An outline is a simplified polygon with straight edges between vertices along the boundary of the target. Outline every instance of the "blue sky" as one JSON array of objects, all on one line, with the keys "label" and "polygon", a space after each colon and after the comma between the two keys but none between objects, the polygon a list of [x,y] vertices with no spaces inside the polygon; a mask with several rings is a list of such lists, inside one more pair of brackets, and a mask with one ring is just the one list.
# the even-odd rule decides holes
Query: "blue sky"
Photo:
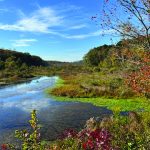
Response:
[{"label": "blue sky", "polygon": [[[38,0],[0,0],[0,47],[3,48],[14,49],[18,51],[24,52],[28,52],[32,54],[37,55],[41,57],[46,60],[72,61],[76,61],[81,60],[84,55],[92,48],[100,45],[112,43],[110,41],[111,31],[102,31],[96,23],[91,20],[91,17],[98,13],[103,4],[101,0]],[[105,32],[108,36],[102,37],[102,32]]]}]

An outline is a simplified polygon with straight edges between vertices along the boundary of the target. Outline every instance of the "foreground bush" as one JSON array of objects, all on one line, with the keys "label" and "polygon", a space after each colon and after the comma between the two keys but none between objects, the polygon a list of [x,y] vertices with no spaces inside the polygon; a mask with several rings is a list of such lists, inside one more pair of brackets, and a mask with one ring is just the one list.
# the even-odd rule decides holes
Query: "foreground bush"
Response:
[{"label": "foreground bush", "polygon": [[68,132],[68,136],[64,137],[64,139],[58,140],[51,146],[51,149],[58,149],[88,150],[149,150],[150,148],[150,117],[148,117],[148,113],[143,113],[139,115],[133,112],[129,112],[128,116],[124,116],[116,115],[99,120],[99,118],[92,118],[86,122],[86,128],[79,132],[76,136],[72,136]]},{"label": "foreground bush", "polygon": [[[22,130],[24,131],[16,131],[16,137],[21,140],[21,149],[26,150],[149,150],[150,148],[150,117],[149,113],[145,112],[138,114],[134,112],[129,112],[128,115],[124,116],[118,115],[120,114],[116,112],[113,116],[107,117],[101,120],[100,118],[92,118],[87,121],[84,129],[79,132],[76,131],[72,129],[69,129],[63,132],[56,141],[46,142],[42,142],[40,139],[39,127],[37,123],[36,111],[33,111],[31,115],[30,126],[31,124],[32,130],[33,131]],[[15,146],[14,146],[7,144],[3,144],[1,147],[2,150],[16,150]]]},{"label": "foreground bush", "polygon": [[[44,150],[45,148],[45,143],[43,143],[40,139],[40,134],[39,130],[40,128],[38,124],[37,113],[36,115],[36,110],[33,110],[31,114],[31,120],[29,120],[30,126],[31,126],[31,130],[29,131],[25,129],[23,130],[19,130],[21,131],[17,130],[15,132],[15,137],[21,141],[21,149],[24,150]],[[1,147],[2,150],[17,150],[18,148],[16,146],[8,144],[3,144]]]}]

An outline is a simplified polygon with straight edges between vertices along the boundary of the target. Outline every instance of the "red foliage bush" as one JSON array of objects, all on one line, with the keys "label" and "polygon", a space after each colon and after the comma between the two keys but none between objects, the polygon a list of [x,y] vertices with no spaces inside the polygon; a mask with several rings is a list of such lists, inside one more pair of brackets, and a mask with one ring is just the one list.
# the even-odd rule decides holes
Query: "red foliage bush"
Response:
[{"label": "red foliage bush", "polygon": [[84,130],[79,133],[78,137],[82,142],[82,148],[85,150],[96,150],[101,149],[105,150],[109,150],[113,149],[111,147],[111,135],[107,130],[103,129],[97,129],[93,131],[88,130]]},{"label": "red foliage bush", "polygon": [[2,144],[1,147],[2,150],[7,150],[8,149],[7,144]]},{"label": "red foliage bush", "polygon": [[76,137],[77,133],[77,131],[73,129],[68,129],[64,131],[63,132],[59,137],[59,139],[64,139],[70,137]]},{"label": "red foliage bush", "polygon": [[149,89],[150,85],[150,53],[145,53],[147,54],[143,55],[143,57],[139,65],[140,65],[139,70],[137,70],[133,72],[128,76],[127,81],[128,85],[136,92],[140,94],[145,94],[143,95],[150,97],[148,96],[150,93],[150,87]]}]

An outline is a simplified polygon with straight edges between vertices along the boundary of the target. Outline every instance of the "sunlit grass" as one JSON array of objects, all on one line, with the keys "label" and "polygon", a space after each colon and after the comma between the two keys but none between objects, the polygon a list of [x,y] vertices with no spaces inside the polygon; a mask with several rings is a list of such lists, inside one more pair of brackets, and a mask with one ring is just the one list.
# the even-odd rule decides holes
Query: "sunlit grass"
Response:
[{"label": "sunlit grass", "polygon": [[[91,98],[73,98],[58,96],[51,95],[51,90],[53,89],[49,89],[48,88],[47,93],[50,93],[50,97],[51,96],[56,100],[58,101],[69,102],[77,102],[90,103],[96,106],[105,107],[106,107],[111,110],[118,108],[121,110],[119,111],[150,111],[150,101],[145,98],[137,98],[125,99],[121,99],[111,98],[111,99],[103,97]],[[56,84],[53,88],[59,87],[63,86],[65,81],[63,79],[59,78],[58,79],[56,82]]]},{"label": "sunlit grass", "polygon": [[58,77],[58,78],[56,82],[55,87],[59,87],[63,86],[65,81],[62,79]]},{"label": "sunlit grass", "polygon": [[77,102],[90,103],[96,106],[105,107],[109,108],[107,109],[113,110],[117,108],[119,108],[121,112],[122,111],[150,111],[150,102],[147,100],[143,98],[127,99],[114,99],[98,98],[69,98],[65,97],[51,96],[56,100],[66,102]]}]

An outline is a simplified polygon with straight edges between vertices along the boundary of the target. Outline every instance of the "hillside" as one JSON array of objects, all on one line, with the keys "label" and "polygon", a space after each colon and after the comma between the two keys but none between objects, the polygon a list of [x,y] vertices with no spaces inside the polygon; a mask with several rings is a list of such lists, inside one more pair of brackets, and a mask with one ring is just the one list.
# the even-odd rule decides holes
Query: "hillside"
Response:
[{"label": "hillside", "polygon": [[13,56],[15,60],[15,61],[19,61],[22,65],[24,63],[29,66],[46,66],[47,64],[47,62],[43,60],[39,57],[37,56],[31,55],[28,53],[24,53],[10,50],[4,49],[0,49],[0,60],[5,62],[8,58]]}]

